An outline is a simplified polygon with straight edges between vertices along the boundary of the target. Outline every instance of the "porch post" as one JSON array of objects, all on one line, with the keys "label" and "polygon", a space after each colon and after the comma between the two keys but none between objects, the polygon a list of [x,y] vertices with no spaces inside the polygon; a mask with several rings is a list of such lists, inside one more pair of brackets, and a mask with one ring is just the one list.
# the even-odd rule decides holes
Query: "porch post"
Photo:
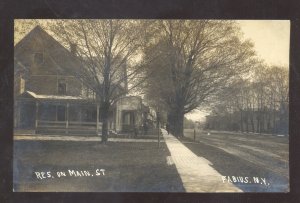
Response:
[{"label": "porch post", "polygon": [[79,107],[81,108],[78,108],[78,104],[76,104],[78,109],[79,109],[79,119],[80,123],[82,122],[82,106]]},{"label": "porch post", "polygon": [[99,105],[98,102],[96,106],[97,110],[96,123],[96,132],[98,136],[99,130]]},{"label": "porch post", "polygon": [[37,100],[36,102],[36,109],[35,122],[35,126],[36,130],[38,126],[38,116],[39,108],[39,104]]},{"label": "porch post", "polygon": [[69,120],[69,104],[67,101],[66,110],[66,133],[68,134]]},{"label": "porch post", "polygon": [[17,127],[20,127],[21,119],[21,110],[23,103],[24,102],[18,101],[17,105],[18,103],[18,106],[17,109],[18,107],[18,111],[17,114],[18,112],[17,117]]},{"label": "porch post", "polygon": [[18,101],[15,101],[14,108],[15,106],[14,115],[14,128],[18,127],[18,123],[20,122],[18,122],[19,116],[19,106]]}]

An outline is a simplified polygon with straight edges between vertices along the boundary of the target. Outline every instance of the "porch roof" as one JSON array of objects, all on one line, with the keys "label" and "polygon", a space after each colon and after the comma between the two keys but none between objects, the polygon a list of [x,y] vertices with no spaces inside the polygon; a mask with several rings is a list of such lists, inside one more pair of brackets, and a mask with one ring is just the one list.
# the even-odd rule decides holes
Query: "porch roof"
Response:
[{"label": "porch roof", "polygon": [[65,95],[43,95],[37,94],[33,92],[29,91],[25,91],[34,98],[39,99],[48,99],[63,100],[71,100],[86,99],[82,97],[71,96]]},{"label": "porch roof", "polygon": [[84,97],[78,96],[60,95],[49,95],[37,94],[31,91],[26,91],[20,96],[24,98],[29,97],[35,99],[49,101],[70,101],[77,102],[75,101],[82,102],[90,102],[94,103],[95,101],[92,99]]}]

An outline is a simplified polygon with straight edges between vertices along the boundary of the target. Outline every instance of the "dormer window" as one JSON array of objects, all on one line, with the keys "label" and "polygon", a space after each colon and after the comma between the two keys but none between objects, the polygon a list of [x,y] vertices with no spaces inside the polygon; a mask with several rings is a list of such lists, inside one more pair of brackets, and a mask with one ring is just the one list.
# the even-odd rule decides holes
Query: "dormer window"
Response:
[{"label": "dormer window", "polygon": [[38,52],[34,54],[34,63],[38,65],[43,63],[44,61],[44,54],[42,52]]},{"label": "dormer window", "polygon": [[66,95],[66,87],[67,89],[65,80],[61,80],[59,81],[58,82],[58,94],[61,95]]}]

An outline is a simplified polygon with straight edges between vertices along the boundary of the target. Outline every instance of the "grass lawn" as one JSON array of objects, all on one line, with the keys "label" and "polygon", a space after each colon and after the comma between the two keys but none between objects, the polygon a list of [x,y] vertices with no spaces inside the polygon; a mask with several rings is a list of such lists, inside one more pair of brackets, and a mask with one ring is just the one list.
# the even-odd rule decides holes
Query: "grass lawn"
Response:
[{"label": "grass lawn", "polygon": [[[50,141],[14,141],[14,191],[36,191],[81,192],[185,192],[181,180],[174,165],[168,166],[165,158],[170,155],[165,143],[161,143],[160,149],[157,148],[157,143],[145,143],[141,142],[135,143],[129,143],[111,142],[105,145],[95,142]],[[106,171],[99,171],[103,169]]]}]

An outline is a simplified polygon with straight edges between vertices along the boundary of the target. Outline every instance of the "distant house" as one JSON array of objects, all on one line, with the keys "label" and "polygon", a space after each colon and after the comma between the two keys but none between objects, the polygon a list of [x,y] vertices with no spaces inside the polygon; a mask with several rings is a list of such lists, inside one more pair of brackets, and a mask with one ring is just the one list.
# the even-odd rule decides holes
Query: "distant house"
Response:
[{"label": "distant house", "polygon": [[[99,112],[99,102],[97,102],[97,96],[92,90],[88,88],[77,78],[71,73],[80,68],[81,64],[74,53],[76,47],[70,45],[70,51],[63,46],[45,31],[41,27],[37,26],[22,39],[15,47],[14,64],[15,78],[14,93],[15,99],[14,122],[14,126],[16,130],[22,130],[26,129],[36,133],[52,133],[83,134],[90,134],[101,133],[101,116]],[[109,122],[109,127],[111,131],[122,132],[128,132],[135,128],[142,128],[145,108],[140,97],[128,96],[124,93],[123,97],[116,101],[110,113]],[[127,86],[127,80],[123,83]]]}]

